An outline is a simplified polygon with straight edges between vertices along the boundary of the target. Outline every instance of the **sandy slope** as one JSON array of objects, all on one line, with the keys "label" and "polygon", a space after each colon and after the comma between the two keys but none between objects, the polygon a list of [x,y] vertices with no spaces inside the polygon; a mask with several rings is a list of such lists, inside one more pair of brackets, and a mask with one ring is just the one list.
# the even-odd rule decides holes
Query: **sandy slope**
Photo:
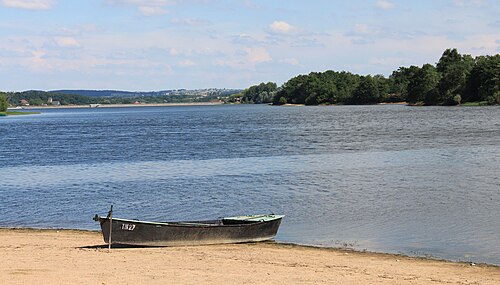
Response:
[{"label": "sandy slope", "polygon": [[364,253],[269,243],[160,248],[118,248],[108,252],[107,248],[99,247],[103,242],[100,233],[68,230],[24,230],[0,229],[0,284],[381,284],[500,284],[500,267],[447,262],[404,257],[386,254]]}]

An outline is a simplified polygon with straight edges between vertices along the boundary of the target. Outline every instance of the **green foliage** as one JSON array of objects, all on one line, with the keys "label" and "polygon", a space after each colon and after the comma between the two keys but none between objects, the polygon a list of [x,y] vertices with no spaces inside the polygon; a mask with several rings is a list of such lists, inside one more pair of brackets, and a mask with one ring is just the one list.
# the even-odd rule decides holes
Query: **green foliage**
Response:
[{"label": "green foliage", "polygon": [[25,115],[40,114],[39,112],[29,112],[21,111],[23,112],[15,111],[8,111],[6,112],[0,113],[0,114],[11,115]]},{"label": "green foliage", "polygon": [[377,93],[378,97],[377,103],[382,102],[387,102],[388,98],[391,97],[389,93],[390,85],[390,80],[386,78],[382,75],[376,75],[372,77],[374,81],[377,89],[378,95]]},{"label": "green foliage", "polygon": [[9,103],[12,105],[19,105],[21,100],[27,100],[30,105],[39,105],[48,104],[49,98],[52,98],[53,102],[55,101],[59,101],[61,105],[67,105],[71,104],[76,105],[81,105],[93,103],[99,103],[97,98],[90,97],[78,95],[73,95],[54,93],[39,91],[31,90],[33,91],[15,92],[9,93]]},{"label": "green foliage", "polygon": [[486,99],[489,105],[491,105],[500,104],[500,91],[496,91],[493,95],[487,97]]},{"label": "green foliage", "polygon": [[273,99],[273,105],[282,105],[287,104],[287,99],[284,97],[275,96]]},{"label": "green foliage", "polygon": [[298,104],[314,105],[323,104],[330,104],[345,103],[351,98],[354,91],[359,83],[361,76],[352,74],[347,72],[337,72],[329,70],[323,73],[313,72],[308,75],[300,75],[293,78],[286,82],[277,93],[273,101],[276,105],[282,97],[287,103]]},{"label": "green foliage", "polygon": [[273,99],[277,92],[277,87],[276,83],[270,82],[266,83],[261,83],[257,85],[252,86],[245,90],[241,94],[241,103],[254,103],[258,104],[263,103],[271,103]]},{"label": "green foliage", "polygon": [[6,94],[4,94],[0,92],[0,112],[6,112],[7,108],[8,108],[8,104],[7,99],[5,95]]},{"label": "green foliage", "polygon": [[408,86],[411,80],[420,69],[419,67],[415,66],[411,66],[409,67],[401,67],[397,70],[392,73],[389,77],[389,98],[395,98],[388,100],[395,102],[403,102],[407,101],[408,93]]},{"label": "green foliage", "polygon": [[181,95],[148,96],[132,97],[95,97],[71,94],[66,94],[50,92],[38,91],[31,90],[33,91],[16,92],[8,93],[9,97],[9,103],[12,105],[20,105],[21,100],[24,100],[28,101],[30,105],[35,106],[50,105],[49,98],[52,98],[52,102],[58,102],[62,105],[77,105],[100,104],[131,104],[136,102],[145,103],[178,103],[201,102],[208,102],[211,100],[218,100],[221,95],[221,92],[214,92],[205,96],[200,96],[199,94]]},{"label": "green foliage", "polygon": [[500,104],[500,55],[472,57],[468,55],[462,55],[455,49],[446,49],[436,65],[425,64],[421,67],[414,66],[406,67],[400,67],[387,78],[382,75],[363,76],[343,71],[339,72],[330,70],[323,72],[312,72],[307,75],[299,75],[292,78],[279,87],[274,82],[262,83],[252,86],[240,93],[233,94],[240,91],[214,91],[204,97],[197,94],[173,94],[162,96],[151,96],[147,95],[139,97],[94,97],[39,91],[31,91],[8,93],[7,104],[3,103],[4,96],[0,96],[0,111],[7,105],[18,105],[22,99],[29,101],[30,105],[41,105],[48,104],[49,97],[63,105],[110,104],[129,104],[138,101],[142,103],[169,103],[202,102],[222,99],[228,103],[271,103],[281,105],[289,103],[294,104],[319,105],[324,104],[374,104],[384,102],[408,102],[412,104],[445,105],[468,104],[472,102],[483,102],[480,104]]},{"label": "green foliage", "polygon": [[436,103],[438,99],[438,91],[437,89],[440,78],[440,75],[437,71],[435,67],[429,64],[425,64],[420,68],[413,68],[414,72],[409,80],[407,88],[407,99],[408,103],[413,104],[420,102],[424,102],[429,105],[432,105]]},{"label": "green foliage", "polygon": [[486,101],[490,104],[499,104],[500,80],[500,55],[488,56],[481,56],[474,59],[469,55],[460,55],[456,49],[446,49],[436,66],[429,64],[425,64],[421,67],[414,66],[406,67],[400,67],[387,78],[381,75],[369,76],[362,76],[345,72],[338,72],[330,70],[325,72],[312,72],[307,75],[298,75],[285,82],[273,98],[273,104],[282,104],[286,102],[293,104],[317,105],[322,104],[374,104],[384,102],[408,102],[412,104],[441,105],[453,105],[471,102]]},{"label": "green foliage", "polygon": [[475,59],[475,64],[471,71],[466,84],[466,88],[463,94],[464,101],[472,102],[479,101],[487,101],[488,97],[494,98],[494,93],[500,91],[500,55],[498,54],[493,56],[480,56]]},{"label": "green foliage", "polygon": [[312,77],[309,78],[307,75],[300,75],[291,79],[282,86],[282,89],[278,92],[276,96],[285,98],[288,103],[297,104],[305,104],[306,97],[310,95],[311,90],[308,90],[309,81],[313,81],[315,79]]},{"label": "green foliage", "polygon": [[377,81],[373,77],[369,76],[361,77],[360,81],[355,90],[354,90],[352,95],[346,103],[349,104],[354,104],[358,105],[367,104],[374,104],[379,102],[380,95],[377,86]]},{"label": "green foliage", "polygon": [[437,70],[442,75],[439,84],[439,91],[441,97],[439,101],[443,104],[448,105],[456,104],[453,99],[456,95],[462,94],[465,90],[467,79],[474,65],[474,59],[469,55],[460,55],[456,49],[447,49],[443,54],[436,66]]},{"label": "green foliage", "polygon": [[227,103],[237,103],[241,102],[242,98],[242,94],[240,93],[236,94],[234,94],[229,96],[224,99],[224,102]]}]

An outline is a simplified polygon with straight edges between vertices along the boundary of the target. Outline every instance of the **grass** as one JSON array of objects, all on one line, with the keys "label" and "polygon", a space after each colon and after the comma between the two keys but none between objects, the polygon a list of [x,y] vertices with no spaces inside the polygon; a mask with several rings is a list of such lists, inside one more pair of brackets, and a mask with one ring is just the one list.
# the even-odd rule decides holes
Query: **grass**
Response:
[{"label": "grass", "polygon": [[466,102],[461,104],[461,106],[487,106],[488,104],[488,102],[486,101],[482,101],[478,102]]},{"label": "grass", "polygon": [[12,111],[9,111],[5,112],[0,112],[0,116],[15,115],[26,115],[37,114],[41,114],[38,112],[24,112]]}]

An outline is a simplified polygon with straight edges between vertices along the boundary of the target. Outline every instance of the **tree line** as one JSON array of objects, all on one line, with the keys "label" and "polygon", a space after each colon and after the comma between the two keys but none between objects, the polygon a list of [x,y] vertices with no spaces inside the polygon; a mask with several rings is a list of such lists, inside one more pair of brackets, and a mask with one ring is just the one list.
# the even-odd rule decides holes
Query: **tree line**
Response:
[{"label": "tree line", "polygon": [[248,88],[239,93],[231,95],[223,99],[227,103],[256,103],[254,104],[268,103],[272,102],[273,98],[275,97],[278,90],[277,84],[273,82],[266,83],[260,83],[259,85],[255,85]]},{"label": "tree line", "polygon": [[206,102],[217,99],[219,97],[219,93],[209,94],[207,96],[191,95],[175,95],[153,96],[121,97],[94,97],[82,95],[58,93],[34,90],[18,92],[8,92],[3,94],[6,98],[8,105],[16,106],[19,105],[22,100],[26,100],[31,105],[35,106],[50,105],[49,98],[51,98],[53,102],[59,102],[60,105],[77,105],[100,104],[132,104],[136,102],[145,103],[178,103],[201,102]]},{"label": "tree line", "polygon": [[233,97],[244,103],[272,103],[277,105],[289,103],[294,104],[316,105],[325,104],[367,104],[405,102],[418,105],[455,105],[467,102],[481,102],[485,104],[500,104],[500,55],[473,57],[469,55],[462,55],[455,49],[446,49],[436,65],[426,64],[420,66],[400,67],[387,78],[382,75],[369,75],[363,76],[344,71],[339,72],[330,70],[323,72],[312,72],[307,75],[299,75],[290,79],[280,87],[271,82],[253,86]]},{"label": "tree line", "polygon": [[419,66],[400,67],[388,77],[381,75],[368,75],[364,76],[344,71],[339,72],[331,70],[323,72],[312,72],[306,75],[299,75],[292,78],[279,87],[273,82],[262,83],[250,87],[237,94],[223,94],[216,92],[203,96],[195,95],[144,96],[136,97],[94,97],[79,95],[39,91],[9,92],[0,97],[0,109],[4,107],[5,96],[9,105],[15,106],[20,104],[21,100],[27,100],[30,105],[44,105],[49,103],[49,98],[63,105],[110,104],[130,104],[138,101],[142,103],[168,103],[205,102],[219,99],[225,95],[224,101],[228,103],[258,103],[319,105],[324,104],[370,104],[404,102],[417,105],[455,105],[468,102],[480,102],[486,104],[500,104],[500,54],[474,57],[467,55],[462,55],[455,49],[446,49],[436,65],[426,64]]}]

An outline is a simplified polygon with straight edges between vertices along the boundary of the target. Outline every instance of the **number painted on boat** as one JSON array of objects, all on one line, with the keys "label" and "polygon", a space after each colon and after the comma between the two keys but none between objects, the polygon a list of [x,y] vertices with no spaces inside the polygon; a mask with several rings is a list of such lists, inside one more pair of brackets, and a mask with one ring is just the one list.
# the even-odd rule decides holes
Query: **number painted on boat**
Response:
[{"label": "number painted on boat", "polygon": [[133,231],[135,229],[136,225],[132,224],[122,224],[121,228],[122,230],[126,230]]}]

